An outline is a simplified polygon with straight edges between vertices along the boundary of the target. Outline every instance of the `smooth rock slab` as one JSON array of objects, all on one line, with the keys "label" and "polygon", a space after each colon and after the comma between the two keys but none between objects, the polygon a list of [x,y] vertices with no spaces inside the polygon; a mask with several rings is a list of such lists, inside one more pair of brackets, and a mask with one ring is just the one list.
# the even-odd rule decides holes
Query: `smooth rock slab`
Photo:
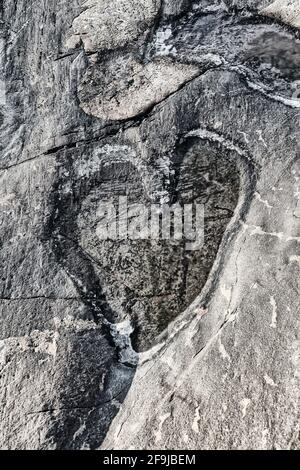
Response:
[{"label": "smooth rock slab", "polygon": [[132,57],[121,56],[106,63],[91,67],[81,81],[78,91],[81,108],[88,114],[107,120],[125,120],[144,113],[179,89],[185,83],[199,74],[198,66],[175,63],[168,59],[162,59],[151,62],[144,65]]},{"label": "smooth rock slab", "polygon": [[87,53],[99,50],[110,49],[121,47],[134,40],[151,26],[160,8],[160,0],[91,0],[84,3],[85,11],[73,20],[73,34],[69,39],[67,45],[74,48],[81,40]]}]

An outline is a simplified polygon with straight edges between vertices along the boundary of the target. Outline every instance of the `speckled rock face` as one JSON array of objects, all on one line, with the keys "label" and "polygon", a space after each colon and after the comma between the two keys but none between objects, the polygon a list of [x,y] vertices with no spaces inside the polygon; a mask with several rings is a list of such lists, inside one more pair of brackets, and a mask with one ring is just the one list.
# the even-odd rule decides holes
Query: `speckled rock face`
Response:
[{"label": "speckled rock face", "polygon": [[[299,278],[300,261],[300,164],[299,157],[300,59],[299,2],[263,0],[167,0],[67,1],[4,0],[0,20],[0,439],[0,449],[300,449],[300,370]],[[101,238],[102,204],[108,201],[116,203],[126,195],[129,204],[143,204],[145,208],[199,203],[204,210],[204,243],[189,251],[185,239],[172,243],[167,239]],[[123,222],[124,211],[119,208],[110,218]]]},{"label": "speckled rock face", "polygon": [[72,34],[68,41],[70,46],[79,44],[82,42],[87,52],[92,52],[122,47],[136,39],[150,28],[160,8],[161,0],[88,0],[84,5],[84,11],[74,19],[72,27]]},{"label": "speckled rock face", "polygon": [[292,26],[300,28],[300,6],[299,1],[295,0],[276,0],[276,1],[262,10],[261,13],[280,19],[284,22]]},{"label": "speckled rock face", "polygon": [[94,64],[90,67],[83,79],[78,90],[80,105],[86,113],[107,120],[125,120],[139,115],[146,112],[178,90],[178,88],[194,78],[199,74],[198,68],[192,65],[177,64],[169,60],[157,60],[144,65],[131,57],[121,57],[97,66]]}]

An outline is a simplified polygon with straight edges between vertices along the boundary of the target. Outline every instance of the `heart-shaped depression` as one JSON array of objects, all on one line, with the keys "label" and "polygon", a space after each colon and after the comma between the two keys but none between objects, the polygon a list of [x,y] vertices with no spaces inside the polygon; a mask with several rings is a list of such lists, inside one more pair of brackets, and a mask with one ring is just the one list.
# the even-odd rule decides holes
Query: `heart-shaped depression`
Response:
[{"label": "heart-shaped depression", "polygon": [[[140,163],[132,148],[126,145],[106,145],[100,149],[87,150],[84,159],[77,159],[74,152],[60,164],[57,185],[53,194],[59,195],[51,224],[52,236],[55,240],[55,251],[58,258],[75,283],[83,300],[95,317],[103,316],[111,322],[118,323],[129,319],[133,328],[132,341],[136,351],[144,351],[153,345],[157,337],[177,315],[184,311],[201,291],[205,284],[214,262],[225,230],[233,214],[239,198],[240,175],[236,153],[195,137],[190,137],[179,143],[167,164],[169,177],[166,177],[166,163],[152,167]],[[193,250],[187,250],[187,241],[184,237],[177,241],[157,239],[104,239],[99,236],[99,227],[103,222],[103,204],[109,201],[116,205],[115,219],[124,219],[124,214],[118,213],[118,198],[127,196],[129,204],[143,204],[149,209],[153,202],[159,203],[159,195],[168,196],[169,204],[194,204],[204,205],[205,213],[204,231],[205,235],[204,245]],[[157,199],[145,189],[153,186],[155,180]]]}]

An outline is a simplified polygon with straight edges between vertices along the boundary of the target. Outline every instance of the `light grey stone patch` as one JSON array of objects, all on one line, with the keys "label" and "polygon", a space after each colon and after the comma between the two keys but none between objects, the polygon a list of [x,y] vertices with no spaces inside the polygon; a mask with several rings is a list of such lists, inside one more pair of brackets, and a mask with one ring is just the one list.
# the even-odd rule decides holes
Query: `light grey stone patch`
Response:
[{"label": "light grey stone patch", "polygon": [[163,0],[163,12],[165,16],[175,16],[185,11],[192,5],[193,1],[194,0]]},{"label": "light grey stone patch", "polygon": [[261,14],[276,18],[277,18],[290,25],[295,27],[300,28],[300,5],[299,0],[276,0],[270,5],[260,11]]},{"label": "light grey stone patch", "polygon": [[73,20],[72,34],[67,41],[67,47],[74,48],[81,40],[87,53],[107,49],[112,49],[123,46],[135,40],[138,36],[146,31],[152,24],[160,8],[160,0],[90,0],[84,3],[85,10]]},{"label": "light grey stone patch", "polygon": [[123,120],[131,118],[143,113],[175,92],[185,83],[194,78],[200,73],[197,66],[175,63],[167,59],[162,59],[143,64],[131,57],[121,57],[97,67],[93,66],[88,70],[79,87],[78,93],[81,108],[88,114],[106,120]]},{"label": "light grey stone patch", "polygon": [[273,1],[271,0],[223,0],[227,7],[231,9],[249,10],[252,11],[258,10],[268,5]]}]

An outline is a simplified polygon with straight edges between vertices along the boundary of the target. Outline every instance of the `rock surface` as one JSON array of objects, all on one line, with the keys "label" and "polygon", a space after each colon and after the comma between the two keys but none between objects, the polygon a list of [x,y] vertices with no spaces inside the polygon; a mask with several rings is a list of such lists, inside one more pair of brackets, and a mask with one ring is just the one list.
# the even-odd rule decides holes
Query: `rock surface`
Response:
[{"label": "rock surface", "polygon": [[153,24],[161,6],[161,0],[105,0],[97,1],[93,0],[83,1],[84,11],[74,19],[72,27],[72,33],[68,43],[71,45],[82,43],[86,52],[94,52],[118,48],[123,46],[135,40],[144,33],[148,31]]},{"label": "rock surface", "polygon": [[276,1],[262,10],[261,13],[281,19],[284,22],[291,25],[300,28],[300,3],[296,0],[276,0]]},{"label": "rock surface", "polygon": [[[300,122],[300,43],[298,2],[258,0],[193,1],[189,0],[125,0],[111,1],[3,0],[0,5],[0,290],[0,398],[1,404],[0,449],[300,449],[300,333],[299,326],[300,212],[299,126]],[[205,209],[205,243],[199,250],[187,251],[184,242],[174,245],[162,240],[99,240],[99,203],[126,195],[133,204],[202,203]]]}]

